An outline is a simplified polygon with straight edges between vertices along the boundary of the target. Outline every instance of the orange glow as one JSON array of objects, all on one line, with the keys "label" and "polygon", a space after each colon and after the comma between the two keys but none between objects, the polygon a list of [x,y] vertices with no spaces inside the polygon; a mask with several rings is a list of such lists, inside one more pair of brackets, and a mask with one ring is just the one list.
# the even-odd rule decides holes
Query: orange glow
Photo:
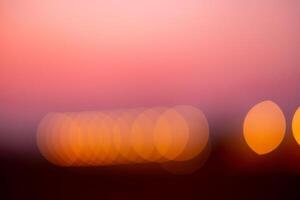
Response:
[{"label": "orange glow", "polygon": [[51,162],[57,165],[67,166],[69,164],[67,160],[63,157],[60,142],[58,136],[59,130],[58,130],[61,123],[64,119],[65,116],[62,114],[54,113],[50,113],[43,118],[38,128],[37,141],[38,147],[43,156],[49,160]]},{"label": "orange glow", "polygon": [[300,108],[299,106],[295,113],[293,118],[292,125],[293,135],[298,144],[300,145]]},{"label": "orange glow", "polygon": [[205,147],[208,141],[209,135],[209,130],[208,123],[203,113],[199,110],[191,106],[176,106],[175,108],[169,109],[162,114],[157,121],[154,133],[155,138],[155,142],[158,150],[163,157],[170,160],[179,161],[184,161],[192,159],[198,155]]},{"label": "orange glow", "polygon": [[94,166],[152,162],[162,163],[169,161],[186,161],[191,160],[203,151],[208,141],[208,123],[203,113],[199,110],[190,106],[177,106],[169,109],[159,107],[148,109],[136,109],[100,112],[60,113],[53,113],[46,115],[41,121],[37,133],[37,144],[42,155],[51,162],[57,165],[64,166]]},{"label": "orange glow", "polygon": [[70,150],[72,153],[74,157],[75,162],[73,163],[76,165],[82,165],[84,164],[83,159],[83,145],[84,147],[83,140],[83,133],[81,127],[81,116],[77,114],[71,114],[72,120],[71,125],[70,123],[69,131],[71,135],[70,140]]},{"label": "orange glow", "polygon": [[179,161],[184,161],[192,159],[202,152],[202,151],[206,146],[208,142],[209,136],[209,126],[207,120],[205,116],[201,111],[194,107],[190,106],[176,106],[175,108],[177,112],[181,114],[185,119],[188,124],[189,128],[189,138],[184,151],[175,159]]},{"label": "orange glow", "polygon": [[41,154],[49,161],[55,163],[55,162],[50,153],[50,147],[48,147],[48,140],[49,130],[50,128],[54,117],[52,113],[49,113],[43,118],[39,124],[37,131],[37,145]]},{"label": "orange glow", "polygon": [[60,144],[60,153],[64,159],[68,166],[72,165],[76,162],[76,158],[71,150],[71,146],[72,132],[70,131],[70,127],[72,124],[73,123],[72,118],[69,114],[65,114],[64,116],[64,120],[61,126],[57,140]]},{"label": "orange glow", "polygon": [[244,137],[247,143],[251,149],[255,152],[260,155],[269,153],[278,147],[282,141],[284,137],[286,129],[286,122],[285,117],[283,113],[278,105],[271,101],[264,101],[254,106],[248,113],[245,119],[244,124]]},{"label": "orange glow", "polygon": [[159,118],[156,124],[154,131],[154,139],[157,149],[161,155],[165,158],[169,160],[173,160],[177,158],[183,151],[189,139],[189,129],[188,125],[186,121],[176,110],[172,108],[164,112]]},{"label": "orange glow", "polygon": [[116,119],[115,128],[114,126],[115,135],[120,136],[120,139],[117,138],[117,142],[118,142],[117,146],[119,146],[120,150],[120,154],[118,158],[118,162],[121,163],[132,163],[141,162],[142,160],[140,156],[136,154],[136,153],[131,143],[132,139],[131,138],[131,128],[137,113],[133,111],[128,111],[126,112],[121,112],[117,118]]},{"label": "orange glow", "polygon": [[68,166],[72,165],[75,160],[73,156],[67,151],[68,149],[68,139],[69,139],[66,135],[67,130],[68,130],[71,119],[66,114],[62,114],[59,118],[56,119],[57,121],[55,128],[51,130],[51,136],[52,134],[51,140],[51,144],[55,146],[54,147],[53,149],[55,153],[59,158],[60,156],[61,161],[64,165]]},{"label": "orange glow", "polygon": [[153,134],[156,121],[162,111],[161,107],[156,109],[148,109],[140,114],[136,119],[133,124],[131,133],[132,145],[137,154],[144,159],[151,162],[157,161],[161,159],[161,155],[159,153],[156,149],[154,142],[154,136]]}]

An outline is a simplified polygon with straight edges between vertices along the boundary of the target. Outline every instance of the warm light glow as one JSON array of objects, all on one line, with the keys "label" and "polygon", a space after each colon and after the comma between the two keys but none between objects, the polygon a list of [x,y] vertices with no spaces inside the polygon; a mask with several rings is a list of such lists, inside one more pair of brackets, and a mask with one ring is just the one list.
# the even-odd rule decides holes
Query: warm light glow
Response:
[{"label": "warm light glow", "polygon": [[131,143],[132,139],[131,138],[131,131],[132,125],[138,113],[135,111],[129,110],[131,111],[126,111],[122,112],[116,117],[116,121],[114,129],[116,135],[121,137],[120,138],[120,139],[116,141],[118,142],[117,146],[119,146],[120,150],[120,154],[118,158],[118,162],[121,163],[133,163],[140,162],[142,161],[141,157],[137,154],[136,153]]},{"label": "warm light glow", "polygon": [[157,150],[154,141],[154,130],[155,124],[158,118],[162,111],[161,107],[156,109],[148,109],[140,114],[136,119],[133,124],[131,133],[132,145],[134,148],[137,154],[147,161],[154,162],[152,161],[157,161],[161,159],[161,155],[160,154]]},{"label": "warm light glow", "polygon": [[185,148],[183,152],[175,159],[178,161],[184,161],[192,159],[198,155],[200,153],[201,153],[206,146],[209,138],[209,126],[206,118],[202,111],[194,107],[190,106],[176,106],[175,108],[177,112],[181,114],[185,119],[188,124],[189,128],[189,138],[187,144],[186,143],[187,148]]},{"label": "warm light glow", "polygon": [[181,163],[192,160],[200,154],[204,149],[208,141],[209,132],[207,120],[202,112],[196,108],[189,106],[176,106],[172,108],[168,108],[159,107],[147,109],[135,109],[114,111],[96,112],[60,113],[50,113],[42,119],[38,128],[37,137],[37,144],[43,156],[51,162],[57,165],[64,166],[90,166],[113,165],[136,163],[145,163],[149,162],[162,163],[170,161]]},{"label": "warm light glow", "polygon": [[49,160],[51,162],[57,165],[60,165],[65,166],[70,164],[62,155],[61,147],[60,142],[58,136],[59,131],[58,129],[65,116],[62,114],[54,113],[50,113],[44,117],[40,123],[38,128],[37,135],[37,144],[39,149],[43,156]]},{"label": "warm light glow", "polygon": [[173,108],[164,112],[159,118],[156,124],[154,131],[154,139],[157,149],[162,156],[167,159],[172,160],[176,159],[183,151],[189,139],[189,129],[187,121]]},{"label": "warm light glow", "polygon": [[271,101],[264,101],[254,106],[248,113],[245,119],[244,124],[244,137],[246,141],[250,148],[258,154],[265,154],[269,153],[278,147],[282,141],[284,137],[286,129],[286,122],[285,117],[278,105]]},{"label": "warm light glow", "polygon": [[165,158],[170,160],[179,161],[184,161],[189,160],[197,156],[205,147],[208,141],[209,135],[209,130],[208,123],[204,115],[201,111],[194,107],[190,106],[175,106],[175,107],[164,112],[159,118],[156,124],[154,132],[155,143],[159,152]]},{"label": "warm light glow", "polygon": [[300,144],[300,108],[299,106],[295,113],[293,118],[292,125],[293,135],[298,144]]},{"label": "warm light glow", "polygon": [[[71,135],[70,140],[70,150],[74,156],[75,162],[74,164],[79,165],[84,165],[83,158],[84,145],[83,140],[84,135],[82,128],[81,130],[83,117],[77,114],[72,114],[71,117],[72,117],[72,121],[71,123],[68,131],[69,131]],[[58,141],[52,141],[55,142],[60,142]]]},{"label": "warm light glow", "polygon": [[50,150],[48,149],[48,145],[47,143],[48,139],[47,139],[49,132],[49,128],[51,125],[51,120],[53,120],[53,114],[49,113],[40,121],[37,131],[37,145],[41,154],[51,162]]},{"label": "warm light glow", "polygon": [[55,124],[51,130],[50,134],[48,135],[50,136],[49,141],[51,145],[53,153],[60,159],[61,164],[68,166],[72,165],[75,161],[75,157],[69,154],[67,150],[68,150],[68,137],[66,134],[68,130],[70,123],[71,119],[65,114],[59,114],[61,115],[57,115],[55,120],[56,120]]}]

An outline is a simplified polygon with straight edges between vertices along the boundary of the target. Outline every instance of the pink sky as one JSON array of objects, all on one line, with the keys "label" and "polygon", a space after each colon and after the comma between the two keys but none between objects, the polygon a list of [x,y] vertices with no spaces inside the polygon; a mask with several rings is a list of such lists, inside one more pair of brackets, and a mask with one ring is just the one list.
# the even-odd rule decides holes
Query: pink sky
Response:
[{"label": "pink sky", "polygon": [[4,131],[0,137],[0,143],[26,143],[27,133],[24,129],[35,126],[41,116],[50,111],[75,111],[111,108],[183,104],[193,104],[208,113],[238,112],[264,99],[274,99],[284,106],[294,108],[300,104],[300,11],[300,2],[292,0],[281,1],[277,0],[253,1],[230,0],[226,1],[192,0],[135,0],[89,1],[54,0],[44,1],[32,0],[22,1],[1,0],[0,7],[0,129]]}]

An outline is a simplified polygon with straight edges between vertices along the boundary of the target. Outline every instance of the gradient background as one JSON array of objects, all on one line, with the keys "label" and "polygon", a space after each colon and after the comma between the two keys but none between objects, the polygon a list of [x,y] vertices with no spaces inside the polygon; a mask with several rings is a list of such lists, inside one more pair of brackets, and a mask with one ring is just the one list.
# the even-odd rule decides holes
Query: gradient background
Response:
[{"label": "gradient background", "polygon": [[300,99],[299,87],[300,81],[300,2],[292,0],[283,1],[277,0],[254,1],[224,0],[207,1],[185,0],[173,1],[169,0],[87,1],[80,0],[76,1],[64,0],[39,1],[35,0],[20,1],[2,0],[0,6],[0,89],[1,127],[4,131],[1,135],[1,145],[26,145],[32,137],[25,133],[24,129],[33,128],[44,114],[50,111],[73,111],[160,105],[189,104],[198,106],[208,114],[216,116],[226,113],[240,112],[243,107],[248,108],[260,100],[271,99],[279,103],[282,107],[294,109],[299,105]]},{"label": "gradient background", "polygon": [[[286,114],[288,127],[293,113],[300,104],[300,0],[266,0],[262,1],[232,0],[150,0],[111,0],[107,1],[85,0],[72,1],[68,0],[0,0],[0,142],[1,156],[13,163],[24,165],[26,157],[32,159],[37,152],[35,141],[35,131],[39,121],[46,113],[53,111],[74,111],[128,108],[143,106],[170,106],[178,104],[190,104],[198,107],[206,113],[212,128],[211,134],[216,138],[226,137],[240,129],[243,118],[251,106],[263,100],[270,99],[278,103]],[[31,175],[36,178],[35,186],[41,180],[36,177],[48,173],[49,166],[36,169],[29,164],[29,175],[24,175],[27,170],[15,174],[11,180],[10,175],[5,179],[12,184],[21,176],[24,184]],[[75,179],[61,178],[66,173],[50,167],[55,177],[59,177],[69,184]],[[85,180],[97,183],[92,177],[81,174],[79,180]],[[138,177],[129,180],[134,188],[140,184]],[[233,187],[237,187],[240,181],[247,182],[248,176],[234,181]],[[223,178],[219,183],[231,188],[227,183],[228,178]],[[212,172],[220,163],[208,165]],[[198,183],[189,176],[189,184]],[[279,178],[289,182],[289,177],[284,176]],[[157,184],[154,178],[149,187]],[[49,179],[51,183],[55,184],[56,179]],[[6,170],[14,164],[6,164]],[[211,180],[212,191],[215,178]],[[168,181],[158,183],[164,186]],[[14,161],[15,156],[22,160]],[[280,190],[282,184],[274,189]],[[210,177],[204,172],[200,172],[205,176]],[[264,181],[258,178],[263,186]],[[296,183],[298,179],[291,178]],[[69,187],[71,192],[75,187]],[[82,186],[78,183],[75,188]]]}]

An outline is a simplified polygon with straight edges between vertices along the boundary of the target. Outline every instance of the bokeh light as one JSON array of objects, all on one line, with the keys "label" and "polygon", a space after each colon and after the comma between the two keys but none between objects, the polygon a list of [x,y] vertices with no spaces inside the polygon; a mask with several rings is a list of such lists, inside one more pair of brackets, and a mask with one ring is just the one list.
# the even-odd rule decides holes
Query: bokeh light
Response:
[{"label": "bokeh light", "polygon": [[147,161],[152,162],[163,160],[162,157],[158,151],[157,151],[154,140],[154,130],[155,124],[158,118],[164,109],[162,108],[151,108],[153,109],[148,109],[141,113],[135,120],[132,127],[131,134],[132,145],[138,155],[142,158]]},{"label": "bokeh light", "polygon": [[175,160],[183,151],[189,139],[189,128],[187,122],[174,108],[170,108],[161,115],[158,120],[155,127],[154,134],[154,139],[158,150],[163,157],[169,160]]},{"label": "bokeh light", "polygon": [[286,129],[286,122],[285,117],[283,113],[278,105],[271,101],[266,101],[259,103],[252,108],[248,113],[245,119],[243,128],[244,132],[244,137],[247,143],[251,149],[255,152],[260,155],[269,153],[278,147],[282,141],[284,137]]},{"label": "bokeh light", "polygon": [[292,123],[292,127],[293,135],[298,144],[300,145],[300,108],[299,106],[295,113],[293,119]]},{"label": "bokeh light", "polygon": [[61,166],[95,166],[146,163],[163,163],[171,161],[182,165],[182,162],[191,161],[201,153],[208,143],[209,133],[208,123],[203,113],[198,109],[191,106],[176,106],[172,108],[157,107],[146,109],[129,109],[125,110],[69,113],[50,113],[41,120],[37,133],[37,144],[40,151],[43,156],[52,163]]},{"label": "bokeh light", "polygon": [[176,106],[175,108],[177,112],[181,114],[184,118],[188,124],[189,128],[189,136],[187,144],[186,145],[190,148],[185,148],[181,153],[176,159],[176,160],[181,161],[190,160],[197,156],[206,146],[208,142],[209,136],[209,127],[208,122],[203,112],[196,108],[191,106]]},{"label": "bokeh light", "polygon": [[132,145],[132,141],[131,134],[132,126],[136,117],[138,116],[140,110],[136,110],[132,109],[134,110],[125,110],[116,115],[116,122],[114,126],[114,134],[116,134],[119,139],[117,139],[117,145],[119,149],[119,155],[117,159],[117,163],[119,164],[130,163],[137,163],[142,162],[142,158],[137,154],[136,153],[133,146]]}]

